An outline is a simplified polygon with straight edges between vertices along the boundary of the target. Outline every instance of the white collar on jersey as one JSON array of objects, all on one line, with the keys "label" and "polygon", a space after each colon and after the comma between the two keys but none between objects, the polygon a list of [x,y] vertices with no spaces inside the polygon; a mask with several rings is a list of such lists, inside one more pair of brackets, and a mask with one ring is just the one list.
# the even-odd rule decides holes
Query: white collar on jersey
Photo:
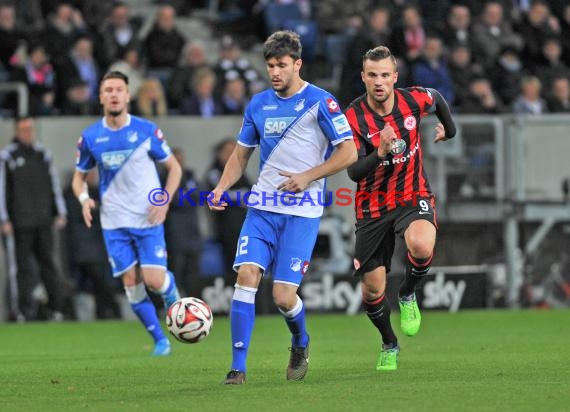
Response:
[{"label": "white collar on jersey", "polygon": [[127,119],[125,123],[121,128],[115,129],[109,126],[106,121],[105,117],[104,116],[102,120],[103,124],[103,127],[114,131],[117,131],[125,127],[126,127],[130,126],[131,120],[131,115],[129,114],[127,114]]},{"label": "white collar on jersey", "polygon": [[301,93],[308,87],[309,83],[310,82],[304,81],[304,85],[293,95],[288,97],[282,97],[277,94],[277,92],[274,92],[276,96],[280,99],[286,100],[291,99]]}]

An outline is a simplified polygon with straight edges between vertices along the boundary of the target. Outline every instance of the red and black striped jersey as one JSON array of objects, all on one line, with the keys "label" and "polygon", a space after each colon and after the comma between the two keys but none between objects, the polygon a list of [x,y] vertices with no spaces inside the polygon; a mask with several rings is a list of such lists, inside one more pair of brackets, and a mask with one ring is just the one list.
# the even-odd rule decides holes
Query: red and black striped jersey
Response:
[{"label": "red and black striped jersey", "polygon": [[382,117],[369,106],[365,94],[354,100],[346,111],[346,116],[351,127],[360,159],[377,150],[380,140],[380,132],[388,122],[394,130],[398,138],[387,158],[366,176],[359,181],[355,198],[356,219],[377,218],[384,213],[394,209],[405,201],[407,205],[418,197],[433,196],[423,167],[419,125],[421,118],[431,112],[435,103],[432,94],[424,88],[412,87],[413,88],[394,89],[394,104],[392,112]]}]

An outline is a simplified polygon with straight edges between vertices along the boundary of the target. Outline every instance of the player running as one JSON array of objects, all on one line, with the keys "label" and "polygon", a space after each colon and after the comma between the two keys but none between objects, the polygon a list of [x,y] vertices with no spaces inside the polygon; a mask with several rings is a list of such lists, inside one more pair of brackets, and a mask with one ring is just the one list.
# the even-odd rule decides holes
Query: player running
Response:
[{"label": "player running", "polygon": [[398,341],[390,323],[390,308],[385,297],[386,279],[394,249],[396,235],[403,236],[408,251],[406,277],[399,290],[399,303],[401,314],[401,329],[407,336],[414,336],[420,328],[421,317],[415,294],[415,288],[429,270],[435,244],[437,227],[435,201],[423,168],[419,128],[421,118],[434,111],[441,123],[436,126],[435,142],[443,141],[453,137],[456,131],[448,106],[443,97],[436,90],[417,87],[402,89],[393,89],[398,77],[396,61],[388,48],[380,46],[366,52],[363,58],[362,80],[366,88],[366,93],[354,100],[345,112],[353,133],[359,156],[358,161],[348,168],[349,177],[358,184],[357,195],[355,199],[356,217],[355,275],[360,277],[365,309],[370,320],[379,331],[383,342],[376,370],[396,370],[399,350]]},{"label": "player running", "polygon": [[[155,308],[147,294],[145,285],[155,292],[161,295],[167,308],[179,298],[174,277],[166,268],[167,255],[162,224],[167,214],[170,196],[178,187],[181,176],[181,168],[174,157],[160,129],[154,123],[128,114],[129,93],[128,88],[128,76],[114,70],[103,77],[100,87],[100,101],[103,106],[104,117],[84,131],[77,144],[77,161],[72,183],[73,192],[82,205],[83,218],[87,226],[91,227],[92,213],[95,203],[88,195],[85,179],[89,170],[97,166],[100,177],[101,207],[101,222],[106,247],[114,277],[121,277],[131,307],[155,342],[153,356],[167,356],[171,350],[169,341],[162,331]],[[164,163],[169,174],[163,191],[161,187],[154,160]]]},{"label": "player running", "polygon": [[356,160],[356,151],[349,125],[336,100],[331,94],[303,80],[299,73],[302,63],[300,38],[295,32],[280,31],[271,35],[264,44],[264,56],[272,88],[255,95],[246,109],[237,145],[225,167],[220,181],[214,191],[212,210],[223,210],[227,204],[224,200],[224,192],[242,176],[255,147],[260,146],[260,170],[258,179],[252,190],[256,195],[250,196],[248,213],[240,234],[234,266],[238,273],[231,308],[232,364],[224,384],[245,384],[246,359],[255,319],[255,297],[262,275],[269,272],[273,273],[273,298],[292,335],[291,353],[286,375],[288,380],[302,380],[307,372],[309,353],[309,338],[305,325],[305,309],[297,290],[308,268],[323,209],[322,205],[325,177],[344,169]]}]

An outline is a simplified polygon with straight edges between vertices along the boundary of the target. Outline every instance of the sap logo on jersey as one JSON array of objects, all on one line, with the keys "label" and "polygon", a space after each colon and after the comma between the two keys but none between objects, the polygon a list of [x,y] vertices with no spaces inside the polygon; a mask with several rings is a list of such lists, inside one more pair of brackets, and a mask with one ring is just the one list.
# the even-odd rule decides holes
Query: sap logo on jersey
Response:
[{"label": "sap logo on jersey", "polygon": [[264,126],[264,138],[279,137],[282,135],[283,131],[287,129],[287,128],[295,119],[295,117],[285,117],[281,118],[266,118]]},{"label": "sap logo on jersey", "polygon": [[105,169],[109,169],[111,170],[119,168],[125,161],[133,150],[122,150],[120,151],[106,152],[102,153],[101,157],[103,165]]}]

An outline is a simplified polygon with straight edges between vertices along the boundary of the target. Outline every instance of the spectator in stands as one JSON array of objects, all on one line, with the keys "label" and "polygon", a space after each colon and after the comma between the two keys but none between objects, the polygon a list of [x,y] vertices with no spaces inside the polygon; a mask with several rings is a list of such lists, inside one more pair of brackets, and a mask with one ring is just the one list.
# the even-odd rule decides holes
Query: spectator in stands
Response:
[{"label": "spectator in stands", "polygon": [[[200,261],[202,242],[198,220],[198,208],[185,200],[180,204],[179,190],[185,193],[192,191],[190,197],[195,204],[199,206],[200,198],[197,180],[193,170],[186,167],[184,151],[180,148],[172,148],[172,152],[182,168],[182,175],[178,191],[172,194],[173,199],[170,204],[169,211],[164,224],[165,237],[168,251],[168,266],[174,274],[179,289],[182,294],[188,296],[195,296],[199,291],[197,282],[201,275],[200,270]],[[165,181],[166,177],[164,173],[161,179]]]},{"label": "spectator in stands", "polygon": [[192,79],[192,91],[190,95],[185,95],[182,99],[179,109],[179,113],[185,115],[195,115],[207,118],[217,115],[223,114],[223,107],[220,101],[215,94],[216,84],[216,75],[212,69],[206,67],[196,70]]},{"label": "spectator in stands", "polygon": [[4,3],[0,5],[0,61],[1,65],[0,70],[10,71],[13,63],[11,60],[14,56],[17,50],[25,40],[24,33],[19,30],[16,26],[15,13],[15,9],[14,5]]},{"label": "spectator in stands", "polygon": [[517,49],[511,46],[505,46],[500,52],[495,65],[492,69],[488,71],[491,75],[491,80],[494,88],[506,105],[510,105],[518,95],[520,90],[520,83],[521,79],[524,74],[524,68]]},{"label": "spectator in stands", "polygon": [[441,28],[441,24],[445,21],[447,15],[448,15],[452,0],[415,0],[415,3],[419,5],[421,12],[422,19],[426,28]]},{"label": "spectator in stands", "polygon": [[62,229],[66,224],[67,213],[58,177],[52,162],[52,155],[36,142],[35,121],[30,117],[17,118],[15,123],[16,137],[0,154],[0,220],[2,224],[2,233],[7,236],[14,236],[18,271],[18,285],[20,310],[27,319],[33,319],[34,314],[29,311],[33,308],[31,292],[35,285],[34,258],[38,263],[40,276],[48,294],[49,304],[53,320],[63,320],[62,310],[63,302],[63,280],[57,270],[54,258],[54,247],[53,228]]},{"label": "spectator in stands", "polygon": [[484,70],[478,63],[473,62],[471,49],[467,44],[459,43],[452,46],[450,50],[449,65],[449,72],[452,80],[455,93],[455,106],[462,106],[469,96],[469,85],[471,80],[475,77],[484,75]]},{"label": "spectator in stands", "polygon": [[56,88],[57,90],[56,75],[49,57],[43,45],[36,43],[31,43],[28,48],[28,58],[23,67],[14,69],[13,74],[13,80],[23,82],[27,84],[29,93],[29,113],[33,115],[48,115],[54,113],[55,109],[54,105]]},{"label": "spectator in stands", "polygon": [[222,91],[227,79],[235,78],[236,72],[246,83],[249,97],[253,95],[265,88],[266,82],[260,74],[246,57],[242,56],[241,48],[231,36],[226,35],[221,38],[220,45],[220,57],[215,66],[215,70],[218,81],[218,92]]},{"label": "spectator in stands", "polygon": [[561,30],[558,21],[550,13],[550,8],[548,4],[545,0],[533,0],[529,10],[524,14],[520,23],[515,27],[517,32],[522,36],[523,42],[523,47],[521,56],[522,60],[531,64],[540,58],[542,45],[549,36],[555,35]]},{"label": "spectator in stands", "polygon": [[131,112],[136,115],[147,118],[152,118],[158,116],[166,116],[168,113],[168,108],[163,88],[161,83],[158,79],[150,78],[145,80],[144,80],[139,90],[137,98],[131,104],[132,108]]},{"label": "spectator in stands", "polygon": [[[236,247],[243,222],[247,212],[247,208],[242,200],[237,207],[229,207],[222,213],[215,212],[211,214],[214,224],[214,231],[217,241],[221,242],[227,279],[231,282],[235,282],[235,275],[233,275],[233,264],[236,253]],[[224,168],[237,143],[234,138],[226,138],[216,145],[214,149],[214,158],[209,168],[206,173],[204,186],[209,190],[215,189],[221,177]],[[252,184],[245,174],[229,189],[228,193],[231,197],[232,201],[236,201],[235,193],[238,192],[244,193],[251,190]]]},{"label": "spectator in stands", "polygon": [[173,7],[166,5],[160,7],[157,12],[156,21],[152,29],[148,34],[144,43],[144,53],[147,59],[148,69],[167,69],[169,71],[177,65],[183,48],[186,41],[184,37],[175,26],[176,13]]},{"label": "spectator in stands", "polygon": [[443,55],[443,47],[441,38],[431,32],[426,38],[422,57],[417,60],[413,67],[413,84],[425,87],[437,89],[445,99],[449,105],[453,105],[455,97],[453,82],[448,69],[447,62]]},{"label": "spectator in stands", "polygon": [[186,44],[182,53],[182,62],[174,71],[171,81],[168,88],[168,99],[170,107],[179,107],[183,96],[192,92],[192,78],[196,70],[205,67],[209,67],[206,57],[206,50],[203,42],[196,40]]},{"label": "spectator in stands", "polygon": [[107,22],[102,28],[100,35],[101,39],[99,43],[101,46],[98,51],[99,58],[98,59],[103,66],[107,66],[118,60],[123,56],[126,49],[133,48],[142,49],[140,41],[138,39],[137,34],[140,27],[140,22],[136,19],[130,17],[130,11],[128,5],[122,1],[117,1],[112,8],[111,13]]},{"label": "spectator in stands", "polygon": [[483,76],[477,76],[472,78],[469,84],[469,93],[466,100],[458,108],[461,113],[466,114],[498,114],[505,113],[507,109],[498,95],[494,93],[489,80]]},{"label": "spectator in stands", "polygon": [[455,44],[462,45],[466,45],[472,48],[473,46],[473,38],[471,26],[471,13],[469,9],[466,5],[460,3],[452,5],[447,16],[445,25],[442,30],[442,39],[444,44],[449,45]]},{"label": "spectator in stands", "polygon": [[70,51],[74,41],[78,35],[87,31],[87,27],[83,19],[81,12],[73,7],[71,3],[67,2],[61,2],[56,7],[54,12],[48,17],[46,29],[41,32],[37,40],[42,42],[46,45],[46,50],[51,57],[53,62],[57,62],[67,56]]},{"label": "spectator in stands", "polygon": [[424,46],[426,35],[420,12],[416,5],[407,4],[402,11],[402,26],[394,31],[393,35],[390,42],[392,51],[395,56],[405,58],[407,63],[412,63],[421,56]]},{"label": "spectator in stands", "polygon": [[553,78],[564,76],[570,77],[570,69],[562,60],[562,45],[559,37],[555,36],[547,37],[542,45],[541,50],[541,54],[535,62],[529,62],[529,64],[535,63],[532,72],[540,79],[544,89],[549,91]]},{"label": "spectator in stands", "polygon": [[56,65],[56,69],[58,77],[58,105],[63,107],[64,99],[71,84],[76,84],[80,81],[86,84],[88,89],[88,97],[91,102],[98,103],[98,87],[100,76],[100,69],[93,55],[93,42],[90,36],[86,34],[82,34],[75,39],[73,46],[70,52],[67,56],[62,57]]},{"label": "spectator in stands", "polygon": [[349,19],[354,16],[368,16],[375,11],[371,12],[372,0],[357,0],[353,1],[337,0],[327,0],[329,1],[320,2],[315,11],[315,19],[321,32],[325,34],[333,33],[336,34],[347,34],[351,35],[357,33],[351,31]]},{"label": "spectator in stands", "polygon": [[[566,4],[561,15],[560,21],[561,29],[561,38],[567,40],[570,39],[570,4]],[[566,41],[562,43],[563,47],[563,59],[566,65],[570,67],[570,41]]]},{"label": "spectator in stands", "polygon": [[65,93],[65,97],[61,109],[61,113],[64,115],[77,116],[92,116],[101,114],[100,111],[100,104],[90,98],[90,93],[89,86],[84,80],[77,79],[70,83],[69,82]]},{"label": "spectator in stands", "polygon": [[146,71],[141,61],[140,53],[138,49],[134,47],[129,47],[124,50],[124,53],[121,59],[115,62],[109,67],[108,71],[120,71],[129,77],[129,92],[132,99],[136,99],[140,88],[146,76]]},{"label": "spectator in stands", "polygon": [[534,76],[526,76],[522,78],[520,88],[520,94],[513,103],[512,108],[513,113],[518,114],[530,114],[537,115],[547,113],[548,111],[547,105],[545,100],[541,98],[541,84],[539,79]]},{"label": "spectator in stands", "polygon": [[510,23],[504,19],[503,6],[499,1],[491,0],[484,5],[478,22],[474,23],[473,30],[474,49],[481,53],[478,58],[481,63],[487,69],[493,66],[501,49],[507,46],[512,46],[519,50],[522,48],[522,40],[520,36],[514,32]]},{"label": "spectator in stands", "polygon": [[551,113],[570,113],[570,81],[568,76],[554,78],[552,82],[550,95],[548,99],[548,108]]},{"label": "spectator in stands", "polygon": [[245,108],[249,101],[246,88],[245,83],[241,77],[236,77],[236,78],[226,81],[221,99],[223,107],[223,114],[228,115],[243,115]]},{"label": "spectator in stands", "polygon": [[[68,212],[67,239],[71,273],[75,272],[79,276],[76,280],[78,285],[83,285],[94,295],[96,304],[96,319],[103,319],[120,318],[121,314],[119,306],[115,298],[117,290],[113,280],[102,234],[100,218],[98,210],[92,212],[92,226],[90,230],[84,223],[81,206],[74,195],[70,184],[65,192],[65,201]],[[99,204],[98,173],[94,170],[87,175],[86,182],[89,195]]]},{"label": "spectator in stands", "polygon": [[388,47],[392,32],[390,26],[390,13],[388,9],[384,7],[375,7],[370,12],[366,25],[359,30],[354,37],[347,48],[345,62],[342,73],[339,91],[339,99],[342,105],[348,105],[353,98],[365,92],[364,86],[361,79],[362,63],[362,57],[366,51],[375,47],[380,43]]}]

